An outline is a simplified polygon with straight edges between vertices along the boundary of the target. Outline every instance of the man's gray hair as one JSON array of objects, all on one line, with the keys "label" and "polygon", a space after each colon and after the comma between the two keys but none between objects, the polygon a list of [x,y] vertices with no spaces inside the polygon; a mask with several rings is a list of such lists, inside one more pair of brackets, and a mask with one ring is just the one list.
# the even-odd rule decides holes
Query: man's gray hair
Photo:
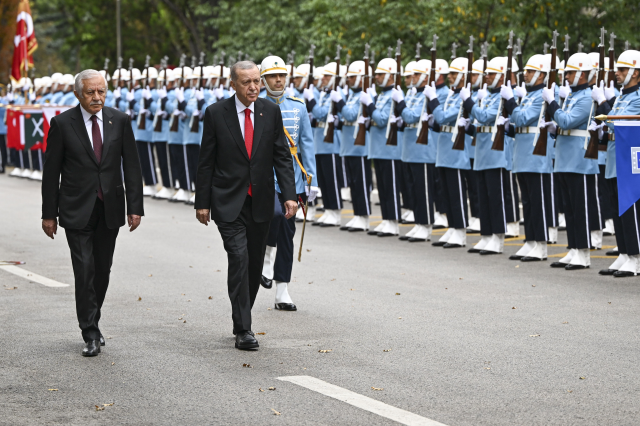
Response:
[{"label": "man's gray hair", "polygon": [[257,65],[252,61],[239,61],[232,65],[230,72],[231,80],[235,82],[236,82],[238,77],[237,70],[247,70],[255,68],[257,68]]},{"label": "man's gray hair", "polygon": [[76,76],[74,89],[78,94],[82,93],[83,87],[83,80],[91,79],[97,76],[103,77],[105,84],[105,91],[107,88],[107,84],[106,80],[99,71],[92,69],[88,69],[82,71]]}]

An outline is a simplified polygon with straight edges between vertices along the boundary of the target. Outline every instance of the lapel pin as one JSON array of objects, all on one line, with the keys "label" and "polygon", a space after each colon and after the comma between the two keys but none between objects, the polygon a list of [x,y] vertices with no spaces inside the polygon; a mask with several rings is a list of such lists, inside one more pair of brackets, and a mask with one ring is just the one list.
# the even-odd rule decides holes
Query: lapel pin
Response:
[{"label": "lapel pin", "polygon": [[264,114],[260,113],[260,117],[261,116]]},{"label": "lapel pin", "polygon": [[110,122],[109,120],[109,124],[112,124],[111,120]]}]

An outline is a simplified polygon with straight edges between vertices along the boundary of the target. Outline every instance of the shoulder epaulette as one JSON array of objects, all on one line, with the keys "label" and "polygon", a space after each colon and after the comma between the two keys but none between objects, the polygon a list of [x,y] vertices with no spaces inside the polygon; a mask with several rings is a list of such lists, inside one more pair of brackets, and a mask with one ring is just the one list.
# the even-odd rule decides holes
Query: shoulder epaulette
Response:
[{"label": "shoulder epaulette", "polygon": [[302,103],[305,104],[305,101],[303,99],[291,96],[287,96],[288,99],[294,100]]}]

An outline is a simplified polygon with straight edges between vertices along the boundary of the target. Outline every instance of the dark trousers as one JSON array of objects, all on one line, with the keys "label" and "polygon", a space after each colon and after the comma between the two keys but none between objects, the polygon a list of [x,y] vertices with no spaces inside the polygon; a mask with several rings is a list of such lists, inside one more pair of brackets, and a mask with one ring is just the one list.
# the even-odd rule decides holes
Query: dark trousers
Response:
[{"label": "dark trousers", "polygon": [[[9,151],[9,159],[12,166],[23,169],[25,168],[24,163],[24,158],[22,154],[22,151],[17,150],[14,148],[10,148]],[[27,169],[28,167],[28,162],[27,164]]]},{"label": "dark trousers", "polygon": [[477,172],[473,169],[474,163],[474,159],[470,159],[470,163],[471,167],[469,170],[463,170],[462,172],[466,182],[468,197],[469,206],[470,212],[472,217],[479,217],[479,209],[480,211],[478,189],[477,182],[478,184]]},{"label": "dark trousers", "polygon": [[219,231],[228,257],[228,292],[232,308],[233,332],[238,333],[245,330],[251,330],[251,309],[255,301],[259,287],[266,245],[270,222],[255,222],[252,213],[252,199],[248,194],[240,213],[234,221],[228,222],[216,222]]},{"label": "dark trousers", "polygon": [[519,222],[520,218],[520,202],[519,191],[515,174],[503,168],[503,179],[505,195],[505,208],[506,220],[508,223],[515,222]]},{"label": "dark trousers", "polygon": [[547,227],[558,227],[559,215],[558,207],[561,202],[556,196],[557,191],[556,187],[559,181],[555,176],[555,172],[550,174],[543,174],[543,178],[545,201],[547,215],[546,216]]},{"label": "dark trousers", "polygon": [[340,191],[342,178],[343,180],[342,161],[338,154],[316,154],[317,176],[319,186],[322,192],[323,203],[325,209],[333,210],[342,209],[342,203]]},{"label": "dark trousers", "polygon": [[77,316],[84,341],[98,340],[100,336],[99,321],[101,317],[101,310],[108,287],[114,251],[119,228],[113,229],[108,229],[105,220],[104,203],[97,198],[88,223],[83,229],[64,229],[70,250],[75,280],[75,292]]},{"label": "dark trousers", "polygon": [[155,157],[153,149],[153,144],[150,142],[136,140],[136,142],[143,178],[145,186],[155,186],[158,182],[155,167]]},{"label": "dark trousers", "polygon": [[400,163],[401,172],[401,176],[400,189],[402,197],[402,207],[406,209],[413,210],[415,209],[415,204],[414,191],[413,184],[411,179],[410,170],[408,163]]},{"label": "dark trousers", "polygon": [[349,185],[349,178],[348,169],[346,168],[346,164],[345,157],[340,157],[341,162],[342,178],[340,181],[340,187],[343,188],[347,188]]},{"label": "dark trousers", "polygon": [[191,182],[195,183],[197,172],[198,162],[200,149],[200,145],[194,144],[189,144],[185,146],[186,150],[187,166],[188,178],[191,186]]},{"label": "dark trousers", "polygon": [[605,220],[612,219],[617,213],[617,201],[614,205],[612,201],[612,197],[610,188],[605,177],[605,173],[606,165],[599,165],[600,172],[597,178],[597,182],[598,200],[603,228]]},{"label": "dark trousers", "polygon": [[42,171],[43,169],[44,158],[43,153],[41,149],[36,149],[38,150],[31,150],[30,153],[32,160],[32,169],[35,170]]},{"label": "dark trousers", "polygon": [[566,173],[557,173],[561,189],[567,229],[568,248],[573,249],[588,249],[591,247],[590,224],[590,214],[593,213],[593,208],[588,205],[596,203],[595,196],[595,175],[587,175],[575,173]]},{"label": "dark trousers", "polygon": [[640,230],[638,226],[640,222],[640,202],[637,202],[621,215],[623,216],[618,216],[618,197],[617,178],[606,179],[608,190],[611,197],[611,203],[615,213],[613,217],[615,232],[615,236],[619,253],[630,255],[636,255],[640,254]]},{"label": "dark trousers", "polygon": [[[267,245],[277,248],[276,256],[274,264],[274,273],[273,280],[290,283],[294,257],[294,238],[296,230],[295,217],[286,219],[284,215],[285,210],[283,196],[276,192],[275,207],[274,217],[271,222]],[[306,194],[299,194],[303,200],[306,200]]]},{"label": "dark trousers", "polygon": [[548,241],[547,211],[549,208],[548,203],[551,197],[549,188],[545,190],[544,176],[551,178],[550,174],[532,173],[518,173],[517,176],[521,192],[525,230],[525,241],[537,241],[544,242]]},{"label": "dark trousers", "polygon": [[8,163],[8,152],[6,146],[6,135],[2,134],[0,134],[0,173],[4,173],[6,169],[6,167]]},{"label": "dark trousers", "polygon": [[425,225],[431,225],[434,221],[434,213],[435,177],[436,171],[435,164],[417,163],[403,163],[406,167],[408,171],[408,179],[413,190],[413,210],[416,224]]},{"label": "dark trousers", "polygon": [[170,144],[169,145],[171,157],[172,176],[174,180],[178,180],[180,188],[187,191],[191,191],[191,187],[187,172],[188,168],[187,162],[186,149],[186,145]]},{"label": "dark trousers", "polygon": [[169,158],[168,147],[168,142],[155,142],[152,144],[155,148],[155,152],[157,157],[158,163],[161,173],[162,182],[162,186],[167,188],[171,188],[174,186],[174,182],[172,182],[171,175]]},{"label": "dark trousers", "polygon": [[367,216],[371,214],[371,208],[370,197],[372,185],[372,177],[371,162],[365,157],[348,156],[343,158],[345,163],[345,167],[347,171],[348,185],[350,189],[353,208],[355,216]]},{"label": "dark trousers", "polygon": [[399,182],[401,178],[401,161],[397,160],[374,159],[374,164],[377,182],[382,218],[384,220],[400,220],[401,214],[400,191]]},{"label": "dark trousers", "polygon": [[443,183],[440,176],[439,168],[436,168],[435,176],[435,182],[436,192],[435,203],[436,211],[442,214],[445,214],[447,210],[445,190]]},{"label": "dark trousers", "polygon": [[564,214],[564,207],[562,197],[562,192],[560,187],[559,180],[556,174],[552,172],[552,181],[551,183],[553,187],[554,193],[554,208],[559,215],[560,213]]},{"label": "dark trousers", "polygon": [[[506,233],[506,226],[507,222],[505,197],[506,193],[505,188],[505,169],[491,169],[476,171],[478,196],[479,200],[479,216],[482,236],[489,236],[493,234],[502,234]],[[506,174],[507,184],[510,178]]]},{"label": "dark trousers", "polygon": [[444,199],[445,212],[447,215],[449,226],[455,229],[462,229],[468,227],[468,212],[466,179],[463,177],[463,170],[444,167],[437,168],[442,186],[442,195]]}]

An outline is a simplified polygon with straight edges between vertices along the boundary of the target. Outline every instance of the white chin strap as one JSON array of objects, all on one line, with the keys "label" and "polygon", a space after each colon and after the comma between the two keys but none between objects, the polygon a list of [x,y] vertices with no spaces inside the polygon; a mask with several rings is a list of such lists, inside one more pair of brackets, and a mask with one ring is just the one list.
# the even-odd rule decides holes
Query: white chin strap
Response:
[{"label": "white chin strap", "polygon": [[495,89],[496,88],[499,81],[502,75],[505,75],[503,74],[496,74],[496,76],[493,81],[491,85],[487,86],[491,89]]},{"label": "white chin strap", "polygon": [[451,87],[454,89],[456,89],[458,86],[463,76],[463,73],[459,72],[456,74],[458,74],[454,82]]},{"label": "white chin strap", "polygon": [[[539,77],[540,73],[540,71],[536,71],[534,75],[528,83],[525,83],[527,87],[528,86],[534,86],[536,83]],[[546,77],[545,80],[546,82]]]},{"label": "white chin strap", "polygon": [[480,87],[484,80],[483,75],[479,75],[475,82],[472,86],[473,89],[477,89]]},{"label": "white chin strap", "polygon": [[300,92],[302,92],[307,85],[308,81],[308,75],[307,77],[303,77],[301,81],[300,85],[297,86],[297,90]]},{"label": "white chin strap", "polygon": [[622,86],[623,89],[627,84],[629,84],[631,78],[635,71],[635,68],[629,68],[627,73],[626,77],[621,86]]},{"label": "white chin strap", "polygon": [[279,91],[275,91],[271,90],[265,78],[263,77],[262,76],[262,80],[265,87],[269,95],[270,95],[273,97],[280,97],[284,93],[284,89]]},{"label": "white chin strap", "polygon": [[362,80],[362,76],[361,75],[357,75],[356,77],[355,84],[352,86],[349,87],[352,89],[358,89],[360,86]]},{"label": "white chin strap", "polygon": [[387,87],[387,86],[389,79],[390,75],[388,72],[386,75],[385,73],[385,77],[380,87]]},{"label": "white chin strap", "polygon": [[577,70],[572,84],[570,84],[570,87],[575,87],[577,86],[581,76],[582,72],[581,70]]},{"label": "white chin strap", "polygon": [[428,74],[426,73],[422,73],[418,81],[414,86],[415,87],[421,87],[422,84],[426,78]]}]

